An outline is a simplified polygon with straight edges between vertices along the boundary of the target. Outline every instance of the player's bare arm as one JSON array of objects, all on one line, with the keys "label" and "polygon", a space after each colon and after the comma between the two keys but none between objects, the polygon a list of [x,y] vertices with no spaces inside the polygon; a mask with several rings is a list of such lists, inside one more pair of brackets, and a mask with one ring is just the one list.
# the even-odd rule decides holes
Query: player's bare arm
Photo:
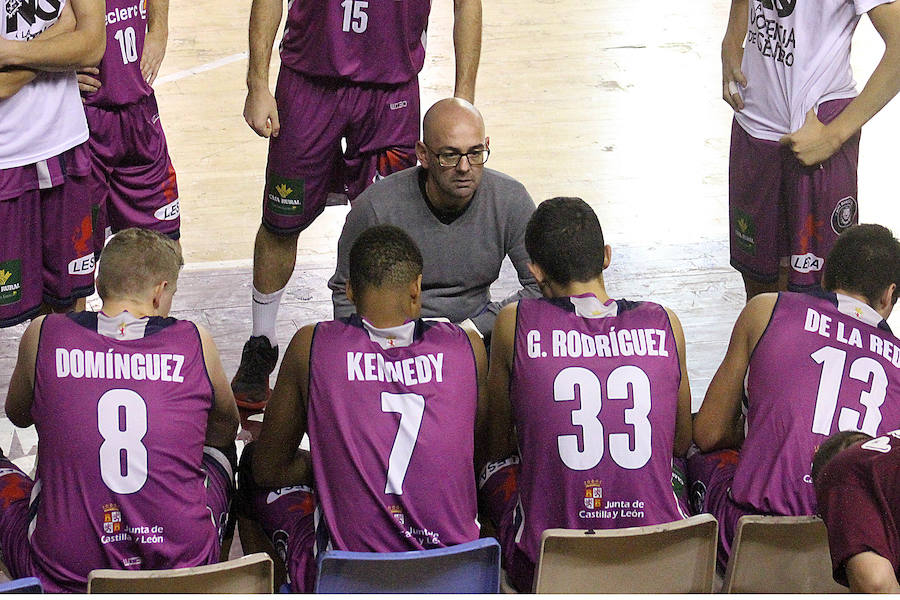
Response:
[{"label": "player's bare arm", "polygon": [[140,65],[142,76],[147,83],[152,85],[157,76],[166,51],[168,35],[168,22],[169,0],[148,0],[147,5],[147,30]]},{"label": "player's bare arm", "polygon": [[475,88],[477,72],[480,60],[482,28],[482,0],[454,0],[454,19],[453,36],[455,57],[456,73],[454,96],[464,99],[474,104]]},{"label": "player's bare arm", "polygon": [[744,48],[743,44],[747,34],[747,28],[749,16],[749,0],[732,0],[727,28],[721,47],[722,71],[722,98],[736,111],[741,111],[744,107],[740,89],[747,86],[747,80],[741,69]]},{"label": "player's bare arm", "polygon": [[738,318],[733,331],[726,354],[711,382],[699,411],[693,423],[693,438],[698,447],[704,452],[724,448],[739,448],[743,441],[743,431],[741,413],[741,403],[744,379],[752,352],[770,320],[778,294],[768,293],[756,296],[748,302]]},{"label": "player's bare arm", "polygon": [[900,3],[896,1],[874,7],[868,14],[875,28],[885,42],[885,50],[882,58],[861,92],[828,126],[821,123],[813,109],[808,112],[803,127],[783,137],[781,143],[790,147],[799,161],[807,167],[820,164],[829,158],[867,122],[900,92]]},{"label": "player's bare arm", "polygon": [[229,381],[225,374],[217,348],[209,332],[202,326],[196,324],[201,340],[206,368],[212,384],[214,395],[214,405],[208,416],[205,444],[215,447],[222,447],[230,445],[235,439],[240,420],[238,412]]},{"label": "player's bare arm", "polygon": [[280,128],[276,102],[269,86],[269,67],[275,38],[282,14],[282,0],[252,0],[249,28],[249,55],[247,79],[248,91],[244,107],[243,116],[250,127],[261,137],[278,136]]},{"label": "player's bare arm", "polygon": [[105,0],[70,0],[75,19],[75,27],[73,31],[51,37],[40,36],[28,41],[18,41],[0,40],[0,67],[8,66],[25,67],[49,71],[62,71],[73,70],[82,66],[94,66],[99,63],[104,53],[106,44],[105,15]]},{"label": "player's bare arm", "polygon": [[267,487],[277,487],[310,484],[312,477],[311,467],[307,453],[299,451],[298,447],[307,428],[307,412],[310,350],[316,325],[307,325],[294,335],[285,353],[274,390],[265,410],[262,430],[254,452],[252,463],[253,477],[257,484]]},{"label": "player's bare arm", "polygon": [[466,330],[467,335],[475,358],[478,390],[478,399],[476,413],[475,431],[474,466],[476,475],[480,472],[487,459],[488,436],[487,425],[488,408],[487,403],[487,384],[488,362],[487,355],[481,335],[475,330]]},{"label": "player's bare arm", "polygon": [[34,423],[30,411],[33,404],[36,357],[41,327],[45,316],[40,316],[32,321],[24,333],[20,342],[16,365],[11,377],[5,405],[6,415],[13,424],[19,427],[28,427]]},{"label": "player's bare arm", "polygon": [[496,319],[492,335],[492,344],[488,377],[487,429],[488,441],[487,456],[489,461],[503,460],[517,452],[517,447],[509,398],[509,378],[512,367],[517,310],[518,302],[504,306]]},{"label": "player's bare arm", "polygon": [[866,551],[852,556],[846,563],[846,573],[851,593],[900,593],[900,587],[893,566],[889,560],[872,551]]},{"label": "player's bare arm", "polygon": [[[12,96],[35,78],[39,72],[32,69],[22,68],[8,68],[0,72],[0,101]],[[64,33],[68,33],[75,30],[75,19],[71,4],[67,3],[64,7],[59,17],[55,23],[38,35],[42,38],[48,39]]]},{"label": "player's bare arm", "polygon": [[666,307],[672,329],[679,358],[681,378],[678,394],[676,417],[676,425],[673,451],[675,456],[683,456],[688,452],[692,439],[691,394],[688,373],[686,366],[686,347],[682,325],[674,312]]}]

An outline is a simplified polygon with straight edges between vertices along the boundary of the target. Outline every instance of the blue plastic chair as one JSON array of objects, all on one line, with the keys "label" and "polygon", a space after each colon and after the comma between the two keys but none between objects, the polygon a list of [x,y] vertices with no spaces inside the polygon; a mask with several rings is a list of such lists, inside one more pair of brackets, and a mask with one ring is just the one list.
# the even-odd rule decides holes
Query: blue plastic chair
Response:
[{"label": "blue plastic chair", "polygon": [[389,553],[354,552],[346,551],[329,551],[321,555],[315,593],[499,593],[500,557],[500,546],[495,538],[484,538],[451,547],[430,550]]},{"label": "blue plastic chair", "polygon": [[0,584],[0,594],[26,594],[30,593],[39,594],[43,593],[42,585],[39,579],[35,577],[25,577]]}]

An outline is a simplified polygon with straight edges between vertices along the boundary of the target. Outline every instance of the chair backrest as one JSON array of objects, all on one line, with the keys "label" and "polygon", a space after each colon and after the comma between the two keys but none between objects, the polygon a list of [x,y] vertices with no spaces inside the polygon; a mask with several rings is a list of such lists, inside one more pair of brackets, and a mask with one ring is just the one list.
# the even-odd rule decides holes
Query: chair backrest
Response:
[{"label": "chair backrest", "polygon": [[31,593],[42,594],[43,590],[42,585],[39,579],[35,577],[25,577],[0,584],[0,594],[20,594]]},{"label": "chair backrest", "polygon": [[713,515],[703,514],[682,520],[658,525],[618,529],[590,530],[549,529],[542,533],[541,552],[536,569],[534,591],[538,593],[712,593],[714,581],[718,525]]},{"label": "chair backrest", "polygon": [[147,570],[141,571],[131,570],[99,569],[91,571],[88,578],[87,593],[273,593],[273,564],[271,559],[266,553],[255,553],[233,560],[211,565],[165,570]]},{"label": "chair backrest", "polygon": [[389,553],[334,551],[325,552],[320,559],[315,593],[499,593],[500,549],[498,542],[492,538],[483,538],[471,542],[449,547],[430,550]]},{"label": "chair backrest", "polygon": [[726,570],[723,592],[730,593],[845,593],[849,590],[833,581],[826,526],[820,518],[812,516],[764,516],[748,515],[740,518],[732,547],[732,554]]}]

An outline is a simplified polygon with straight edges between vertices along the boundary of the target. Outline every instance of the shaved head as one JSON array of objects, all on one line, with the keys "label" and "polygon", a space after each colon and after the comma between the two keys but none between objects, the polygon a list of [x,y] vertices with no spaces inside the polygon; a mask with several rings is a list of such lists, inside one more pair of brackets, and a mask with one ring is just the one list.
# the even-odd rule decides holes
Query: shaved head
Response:
[{"label": "shaved head", "polygon": [[480,138],[484,138],[485,127],[482,115],[474,105],[464,99],[456,98],[445,98],[435,103],[426,113],[423,120],[423,136],[426,144],[437,149],[442,143],[449,129],[458,124],[465,124],[470,127],[474,126],[480,133]]},{"label": "shaved head", "polygon": [[[423,168],[427,171],[426,189],[429,200],[440,209],[454,211],[462,210],[472,198],[480,184],[483,172],[483,160],[473,165],[467,157],[460,156],[489,150],[489,140],[485,135],[484,121],[478,109],[469,102],[458,98],[446,98],[437,102],[426,112],[423,122],[423,140],[416,143],[416,155]],[[452,157],[445,167],[440,164],[439,154]],[[459,160],[453,165],[453,156]]]}]

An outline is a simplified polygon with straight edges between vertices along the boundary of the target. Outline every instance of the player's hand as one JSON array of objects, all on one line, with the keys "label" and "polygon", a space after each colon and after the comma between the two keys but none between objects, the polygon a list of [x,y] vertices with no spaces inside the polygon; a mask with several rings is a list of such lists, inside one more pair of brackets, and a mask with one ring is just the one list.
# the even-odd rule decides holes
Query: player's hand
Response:
[{"label": "player's hand", "polygon": [[736,112],[744,109],[744,103],[739,90],[747,86],[747,80],[741,69],[742,59],[744,50],[740,42],[736,44],[725,41],[722,46],[722,86],[723,90],[722,97]]},{"label": "player's hand", "polygon": [[823,163],[835,153],[841,146],[843,141],[825,125],[820,122],[814,110],[810,109],[807,114],[804,124],[801,128],[781,138],[779,143],[790,148],[801,163],[806,166],[813,166]]},{"label": "player's hand", "polygon": [[102,85],[101,81],[94,76],[99,74],[99,69],[95,67],[85,67],[78,70],[77,73],[78,86],[80,91],[86,93],[95,93]]},{"label": "player's hand", "polygon": [[164,33],[157,33],[148,31],[146,35],[140,66],[142,76],[147,83],[152,85],[157,76],[164,57],[167,43],[167,35]]},{"label": "player's hand", "polygon": [[280,129],[277,106],[274,96],[266,89],[248,90],[243,112],[245,120],[251,128],[261,137],[278,137]]}]

